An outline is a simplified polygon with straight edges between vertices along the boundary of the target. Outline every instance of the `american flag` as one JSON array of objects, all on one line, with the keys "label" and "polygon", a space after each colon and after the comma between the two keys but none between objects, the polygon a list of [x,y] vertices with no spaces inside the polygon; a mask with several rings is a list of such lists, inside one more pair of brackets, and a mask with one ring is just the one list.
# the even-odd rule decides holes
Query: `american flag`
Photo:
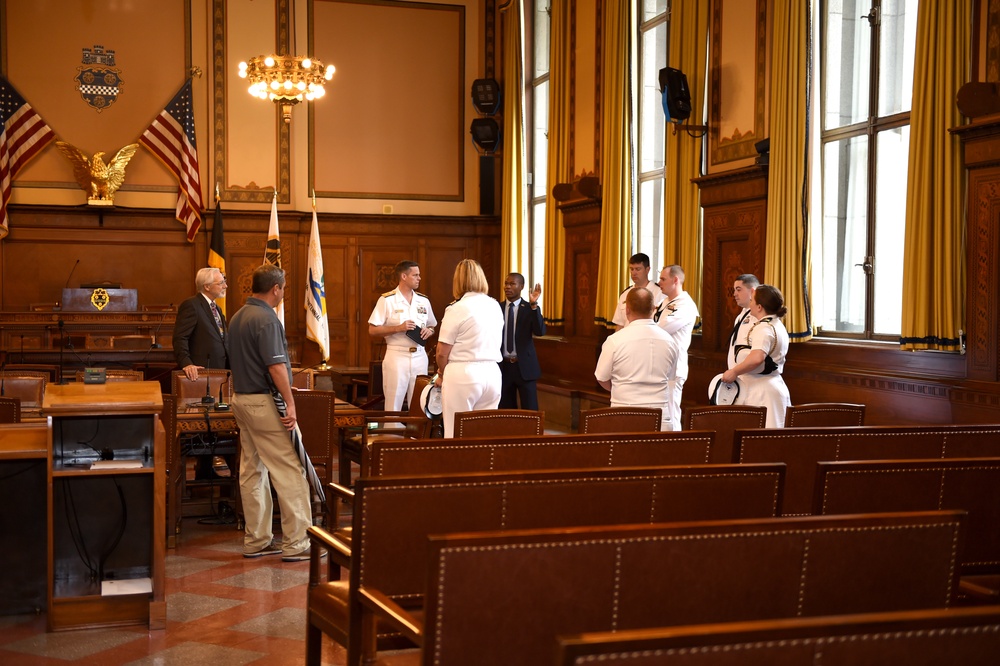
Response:
[{"label": "american flag", "polygon": [[11,184],[14,177],[26,163],[47,145],[54,137],[54,133],[34,110],[3,77],[0,77],[0,144],[0,240],[8,235],[8,218],[6,208],[11,195]]},{"label": "american flag", "polygon": [[188,241],[193,242],[201,225],[202,198],[192,105],[191,82],[189,78],[180,90],[140,137],[139,142],[150,150],[176,176],[180,187],[176,210],[176,218],[186,226]]}]

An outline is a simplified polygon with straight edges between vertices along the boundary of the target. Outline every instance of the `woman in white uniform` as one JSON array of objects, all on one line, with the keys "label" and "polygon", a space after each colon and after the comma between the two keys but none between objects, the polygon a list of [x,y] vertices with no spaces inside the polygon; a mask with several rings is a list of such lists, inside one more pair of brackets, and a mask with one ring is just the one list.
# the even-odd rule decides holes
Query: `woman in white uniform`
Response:
[{"label": "woman in white uniform", "polygon": [[439,331],[437,350],[438,381],[442,391],[442,412],[445,438],[453,437],[455,412],[496,409],[499,403],[501,388],[501,372],[498,364],[501,360],[501,340],[504,321],[502,311],[488,294],[488,283],[481,267],[475,260],[463,259],[456,267],[453,279],[453,295],[457,300],[446,309]]},{"label": "woman in white uniform", "polygon": [[788,310],[783,304],[783,296],[777,288],[769,285],[760,285],[755,289],[749,306],[752,322],[744,339],[736,341],[734,347],[735,365],[723,374],[722,381],[732,383],[740,376],[745,392],[738,400],[739,404],[767,407],[766,428],[784,427],[786,408],[791,404],[788,390],[781,376],[789,344],[788,334],[780,319]]}]

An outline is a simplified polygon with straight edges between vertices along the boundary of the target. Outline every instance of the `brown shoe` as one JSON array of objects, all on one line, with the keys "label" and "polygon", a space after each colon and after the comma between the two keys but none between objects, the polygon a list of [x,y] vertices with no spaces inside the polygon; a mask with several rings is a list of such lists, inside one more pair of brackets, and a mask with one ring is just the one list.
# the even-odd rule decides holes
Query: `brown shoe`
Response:
[{"label": "brown shoe", "polygon": [[243,552],[243,558],[256,558],[264,556],[275,555],[281,554],[281,547],[272,540],[266,547],[254,552]]}]

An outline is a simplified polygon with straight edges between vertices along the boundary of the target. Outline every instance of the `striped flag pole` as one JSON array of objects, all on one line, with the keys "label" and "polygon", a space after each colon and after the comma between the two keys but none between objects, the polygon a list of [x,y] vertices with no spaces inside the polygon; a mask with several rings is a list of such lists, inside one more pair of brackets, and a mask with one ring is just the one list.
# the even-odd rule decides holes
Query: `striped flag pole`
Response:
[{"label": "striped flag pole", "polygon": [[[276,199],[277,193],[275,189],[273,194],[269,231],[265,248],[264,263],[274,265],[281,268],[281,250]],[[275,309],[277,315],[283,327],[285,323],[284,314],[284,301],[282,300]]]},{"label": "striped flag pole", "polygon": [[313,192],[313,212],[311,232],[308,247],[308,262],[305,292],[306,328],[306,337],[316,342],[320,349],[324,365],[329,359],[330,338],[326,304],[324,272],[321,245],[319,235],[315,199],[315,192]]},{"label": "striped flag pole", "polygon": [[[208,266],[219,269],[225,275],[226,270],[225,249],[223,226],[223,220],[220,205],[219,185],[216,183],[215,194],[215,200],[216,204],[214,220],[211,235],[208,257]],[[216,299],[216,303],[223,316],[227,316],[226,307],[226,298],[223,296]]]}]

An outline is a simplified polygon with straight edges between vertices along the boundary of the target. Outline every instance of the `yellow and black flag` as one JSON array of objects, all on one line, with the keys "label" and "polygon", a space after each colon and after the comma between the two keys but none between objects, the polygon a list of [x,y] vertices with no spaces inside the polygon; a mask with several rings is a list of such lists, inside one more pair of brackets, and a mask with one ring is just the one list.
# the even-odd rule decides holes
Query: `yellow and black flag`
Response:
[{"label": "yellow and black flag", "polygon": [[[223,222],[217,185],[216,190],[216,205],[214,218],[208,255],[208,266],[219,269],[225,276],[226,270],[225,250]],[[224,295],[215,301],[224,316],[226,316],[226,299]]]}]

